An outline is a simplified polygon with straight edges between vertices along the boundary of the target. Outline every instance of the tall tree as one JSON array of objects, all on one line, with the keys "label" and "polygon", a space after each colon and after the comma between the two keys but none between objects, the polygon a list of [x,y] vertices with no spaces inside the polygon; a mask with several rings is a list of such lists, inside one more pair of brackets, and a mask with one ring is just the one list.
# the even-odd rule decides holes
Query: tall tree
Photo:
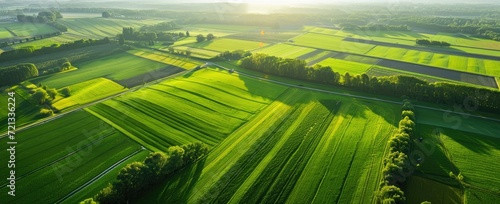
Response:
[{"label": "tall tree", "polygon": [[199,34],[199,36],[198,34],[196,38],[197,42],[201,42],[205,41],[205,37],[201,34]]}]

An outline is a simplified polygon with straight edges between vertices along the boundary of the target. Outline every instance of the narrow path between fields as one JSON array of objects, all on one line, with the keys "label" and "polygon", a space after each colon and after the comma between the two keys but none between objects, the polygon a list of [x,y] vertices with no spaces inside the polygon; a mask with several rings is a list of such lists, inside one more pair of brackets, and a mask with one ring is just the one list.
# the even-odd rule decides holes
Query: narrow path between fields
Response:
[{"label": "narrow path between fields", "polygon": [[69,198],[82,190],[88,186],[92,184],[99,179],[104,176],[118,166],[127,160],[140,152],[144,150],[146,150],[147,149],[141,146],[141,149],[138,150],[125,157],[109,167],[93,178],[74,190],[65,196],[56,201],[55,203],[61,203]]}]

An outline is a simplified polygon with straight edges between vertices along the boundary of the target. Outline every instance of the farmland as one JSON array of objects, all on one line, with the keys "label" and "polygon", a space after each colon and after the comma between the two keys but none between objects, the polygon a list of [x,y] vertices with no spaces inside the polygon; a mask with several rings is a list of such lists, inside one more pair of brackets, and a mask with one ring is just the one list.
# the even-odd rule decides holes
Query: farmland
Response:
[{"label": "farmland", "polygon": [[336,59],[330,58],[329,58],[317,63],[323,66],[328,66],[332,67],[333,70],[340,73],[340,74],[344,74],[347,72],[351,74],[362,74],[368,71],[372,65],[354,62]]},{"label": "farmland", "polygon": [[315,49],[296,46],[285,44],[277,44],[272,46],[256,50],[255,52],[262,53],[279,57],[288,58],[296,58],[311,52]]},{"label": "farmland", "polygon": [[[209,70],[197,71],[187,79],[182,78],[157,84],[94,106],[88,109],[95,115],[106,120],[115,127],[120,128],[135,140],[150,149],[165,151],[166,147],[174,145],[184,144],[196,141],[201,141],[213,146],[222,140],[255,113],[259,111],[285,88],[276,86],[274,90],[270,87],[264,97],[248,93],[247,84],[254,84],[258,82],[250,79],[244,83],[234,76],[224,77],[225,74]],[[123,115],[123,118],[117,118],[116,114]],[[186,114],[183,110],[190,110],[190,114]],[[148,122],[140,119],[141,118],[149,118]],[[220,114],[210,114],[215,111]],[[190,78],[199,78],[194,81]],[[218,81],[224,78],[224,82]]]},{"label": "farmland", "polygon": [[[394,114],[395,109],[371,103],[358,102],[348,99],[310,93],[290,88],[288,91],[214,148],[205,160],[187,170],[142,198],[141,202],[214,202],[214,201],[236,203],[243,200],[289,202],[372,202],[374,190],[379,186],[377,176],[382,164],[377,158],[384,152],[386,140],[393,129]],[[374,131],[366,132],[368,124],[373,125]],[[360,182],[350,182],[361,178]]]},{"label": "farmland", "polygon": [[58,31],[52,27],[45,24],[23,23],[0,23],[0,39],[6,39],[16,37],[22,38],[31,37],[37,35],[52,33]]},{"label": "farmland", "polygon": [[159,69],[168,68],[168,65],[139,57],[137,57],[128,53],[120,53],[74,65],[78,67],[78,70],[66,73],[43,77],[31,81],[36,84],[40,83],[56,88],[61,88],[78,83],[100,77],[105,77],[109,79],[118,81],[134,77],[134,76],[150,72]]},{"label": "farmland", "polygon": [[[9,95],[15,94],[15,109],[5,105],[0,108],[0,146],[4,151],[15,145],[16,154],[0,157],[1,165],[10,164],[15,156],[15,168],[0,168],[0,203],[78,203],[82,201],[108,203],[409,203],[494,203],[500,199],[500,167],[497,161],[500,156],[500,91],[500,21],[496,5],[465,5],[441,6],[401,3],[397,5],[361,4],[315,5],[312,0],[312,7],[244,4],[225,2],[164,4],[160,2],[81,2],[40,3],[40,8],[11,1],[2,3],[0,37],[4,51],[0,65],[0,101],[10,102]],[[9,170],[15,170],[16,196],[9,196],[10,187]],[[36,24],[15,22],[21,13]],[[61,34],[39,36],[61,30],[60,24],[69,29]]]},{"label": "farmland", "polygon": [[53,103],[53,107],[59,110],[63,110],[63,109],[78,105],[82,105],[89,102],[95,101],[102,98],[124,91],[124,87],[110,80],[103,78],[94,79],[69,86],[72,93],[70,97],[64,98]]},{"label": "farmland", "polygon": [[187,46],[195,48],[200,48],[208,50],[216,51],[220,52],[238,50],[238,49],[245,50],[251,50],[266,46],[268,44],[264,43],[255,41],[251,41],[234,39],[224,38],[220,38],[222,39],[215,39],[212,41],[207,41],[200,43],[189,44],[185,46]]},{"label": "farmland", "polygon": [[[95,176],[119,160],[139,149],[139,145],[134,143],[118,132],[95,117],[83,111],[68,115],[64,118],[52,121],[49,125],[40,126],[15,134],[20,145],[16,145],[16,164],[23,167],[16,170],[17,179],[16,197],[7,197],[7,192],[6,182],[2,183],[0,198],[5,201],[26,203],[37,202],[53,202]],[[7,163],[4,156],[1,161]]]}]

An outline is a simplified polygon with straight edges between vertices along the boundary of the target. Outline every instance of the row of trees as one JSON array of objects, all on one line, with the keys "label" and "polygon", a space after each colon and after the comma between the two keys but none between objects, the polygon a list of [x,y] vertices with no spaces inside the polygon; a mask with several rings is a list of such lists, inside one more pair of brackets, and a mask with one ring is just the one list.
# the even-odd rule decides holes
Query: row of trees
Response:
[{"label": "row of trees", "polygon": [[484,37],[495,40],[500,41],[500,21],[494,19],[468,18],[455,18],[433,17],[412,17],[408,18],[396,19],[391,19],[392,23],[399,24],[407,24],[412,26],[435,31],[436,32],[463,33],[469,34],[480,37]]},{"label": "row of trees", "polygon": [[160,23],[153,25],[145,25],[140,28],[140,31],[143,32],[158,32],[172,30],[176,30],[182,28],[175,22],[162,22],[164,23]]},{"label": "row of trees", "polygon": [[238,62],[241,67],[267,73],[291,78],[347,87],[361,91],[382,94],[390,96],[399,97],[405,95],[412,99],[441,104],[464,106],[482,111],[500,113],[500,91],[457,84],[444,82],[438,82],[432,83],[412,77],[406,76],[398,76],[370,77],[365,74],[352,76],[348,73],[341,75],[328,66],[315,65],[314,67],[307,67],[305,60],[280,58],[259,53],[243,58]]},{"label": "row of trees", "polygon": [[13,66],[0,68],[0,86],[1,86],[18,83],[30,78],[37,76],[39,75],[38,70],[34,64],[30,63],[23,63]]},{"label": "row of trees", "polygon": [[37,16],[17,15],[17,18],[18,22],[40,23],[46,23],[55,21],[57,19],[63,18],[63,16],[57,11],[41,11],[43,12],[39,12]]},{"label": "row of trees", "polygon": [[451,46],[451,44],[443,41],[433,41],[426,39],[416,39],[416,44],[421,45],[430,46],[428,45],[433,46],[443,46],[447,47]]},{"label": "row of trees", "polygon": [[205,40],[210,41],[214,39],[215,37],[214,35],[210,33],[211,34],[207,34],[206,38],[204,35],[200,34],[196,36],[196,39],[198,43],[205,41]]},{"label": "row of trees", "polygon": [[410,152],[410,145],[411,139],[414,135],[416,125],[414,121],[415,120],[414,107],[408,100],[405,100],[402,109],[401,119],[399,123],[398,130],[388,141],[389,149],[389,153],[384,160],[383,179],[379,193],[379,198],[382,203],[401,203],[406,200],[404,193],[401,189],[401,187],[409,176],[411,176],[412,172],[411,164],[408,156]]},{"label": "row of trees", "polygon": [[218,55],[218,58],[228,60],[238,60],[245,57],[251,56],[252,54],[251,52],[242,50],[237,50],[233,51],[227,51],[223,52]]},{"label": "row of trees", "polygon": [[405,25],[398,25],[378,24],[369,24],[364,26],[360,26],[355,24],[347,23],[342,23],[339,25],[342,29],[347,30],[357,30],[376,31],[408,31],[412,29],[409,26]]},{"label": "row of trees", "polygon": [[201,157],[208,153],[209,147],[203,143],[195,143],[182,146],[171,146],[166,153],[160,152],[151,153],[143,162],[134,162],[123,167],[118,174],[116,180],[98,193],[95,197],[96,201],[102,204],[113,203],[124,203],[134,198],[141,193],[145,191],[153,185],[166,179],[177,171],[183,167],[192,163]]},{"label": "row of trees", "polygon": [[36,49],[32,46],[28,46],[7,51],[0,54],[0,60],[10,60],[23,58],[27,58],[33,56],[40,55],[57,52],[67,50],[90,46],[95,45],[99,45],[106,44],[110,43],[110,39],[107,37],[99,40],[89,39],[87,40],[83,39],[63,44],[54,44],[49,47],[43,47],[39,49]]}]

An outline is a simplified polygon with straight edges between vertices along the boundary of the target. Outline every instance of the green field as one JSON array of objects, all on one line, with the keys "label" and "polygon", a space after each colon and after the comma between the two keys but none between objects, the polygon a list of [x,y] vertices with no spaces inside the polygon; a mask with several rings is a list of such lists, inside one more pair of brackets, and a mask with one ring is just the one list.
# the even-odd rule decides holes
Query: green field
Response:
[{"label": "green field", "polygon": [[500,62],[491,60],[486,60],[474,58],[442,54],[421,51],[404,49],[400,48],[380,46],[377,46],[367,53],[365,53],[369,56],[378,57],[402,61],[427,65],[462,71],[475,73],[493,76],[500,76]]},{"label": "green field", "polygon": [[212,150],[206,159],[191,167],[172,179],[144,195],[138,202],[175,203],[183,202],[194,203],[220,202],[225,203],[254,202],[325,203],[367,203],[374,202],[374,193],[378,189],[379,175],[382,165],[380,158],[384,153],[386,140],[394,129],[396,107],[319,94],[313,94],[295,89],[289,89],[250,121],[230,135]]},{"label": "green field", "polygon": [[[36,202],[51,203],[64,196],[121,159],[140,149],[140,146],[95,117],[83,111],[79,111],[48,123],[16,134],[16,168],[16,176],[20,179],[16,180],[16,197],[11,197],[7,193],[6,181],[2,182],[0,200],[11,203],[32,203]],[[7,158],[2,156],[1,161],[7,164]],[[8,175],[5,167],[1,174]],[[8,148],[4,144],[2,148]]]},{"label": "green field", "polygon": [[[92,113],[106,120],[115,127],[130,134],[126,134],[150,149],[165,151],[168,146],[191,143],[199,140],[210,145],[215,145],[223,139],[267,104],[282,91],[283,87],[270,85],[266,93],[256,96],[248,90],[250,85],[259,83],[258,81],[250,79],[243,81],[237,77],[211,70],[199,70],[187,78],[182,77],[145,88],[130,94],[125,95],[89,108]],[[189,114],[185,111],[189,109]]]},{"label": "green field", "polygon": [[257,53],[262,53],[278,57],[287,58],[296,58],[308,53],[309,53],[315,50],[316,49],[302,47],[279,43],[279,44],[274,45],[253,51]]},{"label": "green field", "polygon": [[225,38],[221,38],[217,39],[217,38],[211,41],[205,41],[200,43],[196,43],[185,45],[187,46],[195,48],[199,48],[209,50],[221,52],[227,51],[240,50],[251,50],[266,46],[267,44],[262,42],[243,40]]},{"label": "green field", "polygon": [[340,37],[322,34],[312,33],[309,33],[293,38],[294,42],[290,44],[321,49],[344,52],[359,54],[363,54],[367,52],[375,46],[373,45],[367,44],[347,41],[343,41],[343,37]]},{"label": "green field", "polygon": [[62,24],[68,27],[68,33],[78,35],[86,39],[89,38],[98,38],[111,37],[122,32],[122,27],[132,27],[137,29],[144,25],[153,25],[158,23],[165,22],[164,20],[156,20],[152,19],[148,20],[130,20],[118,19],[96,18],[64,18],[59,20]]},{"label": "green field", "polygon": [[53,103],[53,107],[58,110],[62,110],[74,106],[81,105],[101,99],[118,93],[126,90],[124,87],[108,79],[102,78],[98,78],[83,82],[69,86],[71,92],[71,96],[64,98]]},{"label": "green field", "polygon": [[[19,37],[29,37],[37,35],[52,33],[56,32],[58,31],[54,28],[50,26],[45,24],[24,23],[0,23],[0,39],[6,38]],[[15,35],[13,35],[8,31],[10,31]]]},{"label": "green field", "polygon": [[367,72],[373,65],[369,64],[360,63],[349,61],[331,58],[322,61],[316,64],[318,64],[324,66],[330,66],[335,72],[339,72],[340,74],[344,74],[348,72],[350,74],[362,74]]},{"label": "green field", "polygon": [[420,204],[425,201],[428,201],[432,203],[454,203],[458,204],[463,203],[463,193],[461,189],[453,187],[431,180],[423,178],[416,176],[412,176],[406,183],[405,195],[409,204]]},{"label": "green field", "polygon": [[[184,46],[178,46],[173,48],[176,51],[180,51],[184,52],[188,51],[191,52],[191,56],[204,59],[210,59],[215,57],[220,53],[218,52],[208,50],[195,48]],[[169,50],[167,49],[166,49],[167,51]]]},{"label": "green field", "polygon": [[124,161],[119,165],[117,165],[114,169],[110,171],[95,182],[91,184],[63,202],[64,203],[78,203],[88,198],[90,198],[96,195],[112,181],[116,178],[119,171],[128,164],[134,162],[141,162],[149,155],[149,151],[141,151],[139,153]]},{"label": "green field", "polygon": [[200,65],[204,64],[202,62],[186,58],[168,54],[164,52],[153,51],[147,50],[132,50],[127,52],[131,54],[145,59],[146,59],[170,65],[188,70],[192,69]]},{"label": "green field", "polygon": [[135,76],[166,67],[168,65],[132,55],[128,53],[120,53],[101,58],[74,65],[80,68],[77,70],[62,74],[53,75],[36,79],[31,81],[36,84],[41,83],[50,87],[56,88],[60,88],[94,79],[96,78],[103,77],[113,80],[121,80],[131,78]]}]

